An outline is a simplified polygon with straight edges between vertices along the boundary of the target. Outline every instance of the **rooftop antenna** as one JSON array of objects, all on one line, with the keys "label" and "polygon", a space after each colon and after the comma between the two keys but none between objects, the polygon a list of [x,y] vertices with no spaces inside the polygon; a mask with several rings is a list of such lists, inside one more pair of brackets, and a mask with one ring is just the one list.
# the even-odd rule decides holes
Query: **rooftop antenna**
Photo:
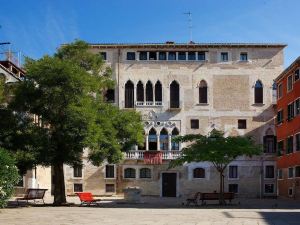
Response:
[{"label": "rooftop antenna", "polygon": [[190,38],[190,42],[194,42],[192,40],[192,27],[193,29],[192,22],[192,14],[190,11],[183,13],[188,16],[188,25]]}]

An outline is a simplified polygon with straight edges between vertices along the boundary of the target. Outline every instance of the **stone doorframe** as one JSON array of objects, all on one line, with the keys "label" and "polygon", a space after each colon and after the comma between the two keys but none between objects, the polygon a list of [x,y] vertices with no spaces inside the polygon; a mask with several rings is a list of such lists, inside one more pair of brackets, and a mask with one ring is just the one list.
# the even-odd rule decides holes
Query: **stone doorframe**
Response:
[{"label": "stone doorframe", "polygon": [[159,184],[160,190],[160,197],[164,197],[162,195],[162,174],[165,173],[176,173],[176,197],[179,197],[180,196],[179,191],[179,171],[161,171],[160,174],[159,182],[160,186]]}]

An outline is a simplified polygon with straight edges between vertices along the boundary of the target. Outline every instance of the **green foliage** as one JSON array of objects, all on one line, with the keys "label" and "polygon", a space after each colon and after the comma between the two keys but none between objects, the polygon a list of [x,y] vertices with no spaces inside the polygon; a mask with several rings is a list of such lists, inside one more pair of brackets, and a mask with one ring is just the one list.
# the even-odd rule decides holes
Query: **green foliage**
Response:
[{"label": "green foliage", "polygon": [[180,165],[182,165],[187,162],[198,162],[205,161],[212,162],[218,171],[223,171],[230,162],[234,160],[239,156],[245,155],[250,156],[257,155],[261,153],[261,147],[255,144],[253,140],[249,137],[238,136],[234,136],[224,137],[222,132],[214,129],[210,134],[206,136],[200,135],[187,135],[176,138],[176,142],[185,142],[190,144],[182,150],[182,156],[175,160],[171,162],[170,167],[174,167]]},{"label": "green foliage", "polygon": [[0,104],[1,104],[3,103],[5,99],[4,95],[5,89],[5,78],[4,76],[0,76]]},{"label": "green foliage", "polygon": [[15,162],[12,156],[5,150],[1,148],[0,149],[0,208],[4,207],[5,206],[8,199],[12,196],[15,184],[17,184],[19,180],[18,170],[16,166],[15,167]]}]

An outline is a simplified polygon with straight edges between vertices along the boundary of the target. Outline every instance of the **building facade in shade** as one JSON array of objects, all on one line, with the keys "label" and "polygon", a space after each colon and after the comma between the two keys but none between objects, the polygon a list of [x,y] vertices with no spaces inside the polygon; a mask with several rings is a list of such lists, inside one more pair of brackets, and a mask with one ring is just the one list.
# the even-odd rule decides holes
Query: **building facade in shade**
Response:
[{"label": "building facade in shade", "polygon": [[279,195],[282,196],[300,199],[300,56],[285,70],[276,78],[277,90],[277,118],[276,123],[278,154],[277,162],[278,170],[278,183]]},{"label": "building facade in shade", "polygon": [[[276,139],[274,121],[275,109],[274,89],[273,80],[283,71],[283,44],[196,44],[198,43],[180,44],[168,42],[160,44],[90,44],[90,51],[96,54],[100,53],[113,72],[113,78],[116,82],[115,90],[108,90],[106,96],[107,101],[124,110],[135,110],[141,113],[144,126],[145,140],[143,146],[132,146],[132,149],[124,154],[124,160],[116,165],[103,164],[100,168],[92,165],[87,158],[87,149],[83,157],[83,166],[74,168],[65,165],[66,193],[72,196],[75,192],[88,191],[96,195],[109,195],[121,193],[124,188],[137,186],[141,188],[143,195],[179,197],[197,192],[211,192],[219,190],[219,175],[211,163],[207,162],[194,162],[172,169],[168,169],[169,161],[179,156],[184,144],[173,143],[172,138],[178,135],[193,134],[207,134],[214,128],[223,131],[226,136],[233,135],[251,135],[257,143],[262,145],[263,154],[252,158],[240,157],[231,163],[225,173],[225,191],[235,192],[239,197],[249,197],[272,196],[277,195],[276,169]],[[38,182],[38,187],[49,188],[48,183]]]}]

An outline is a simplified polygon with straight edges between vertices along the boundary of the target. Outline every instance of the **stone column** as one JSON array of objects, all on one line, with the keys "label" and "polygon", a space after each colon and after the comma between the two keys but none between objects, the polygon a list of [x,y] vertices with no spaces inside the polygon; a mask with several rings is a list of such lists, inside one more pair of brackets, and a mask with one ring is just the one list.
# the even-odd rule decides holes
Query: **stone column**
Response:
[{"label": "stone column", "polygon": [[149,139],[148,135],[145,135],[146,151],[150,150],[149,149]]},{"label": "stone column", "polygon": [[170,133],[168,136],[168,150],[171,151],[172,149],[172,141],[171,143],[172,139],[172,135]]},{"label": "stone column", "polygon": [[157,135],[157,149],[159,152],[160,148],[160,135]]}]

